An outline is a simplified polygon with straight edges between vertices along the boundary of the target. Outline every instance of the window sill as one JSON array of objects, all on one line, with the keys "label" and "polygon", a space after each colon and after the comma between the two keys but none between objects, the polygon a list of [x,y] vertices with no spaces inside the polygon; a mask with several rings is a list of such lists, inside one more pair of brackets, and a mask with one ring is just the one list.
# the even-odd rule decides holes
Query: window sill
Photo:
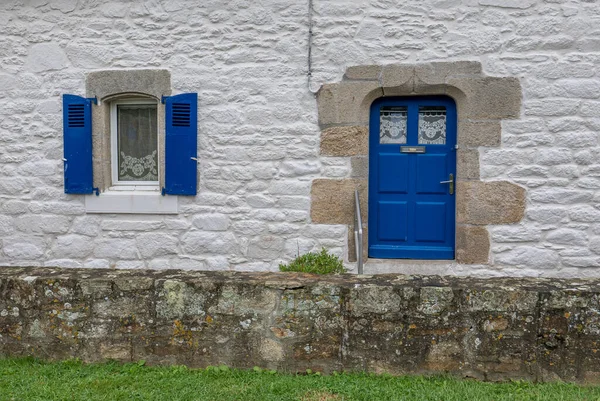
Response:
[{"label": "window sill", "polygon": [[178,196],[162,196],[160,192],[157,188],[150,187],[140,188],[136,186],[134,190],[127,190],[123,188],[116,190],[112,188],[102,193],[98,196],[92,195],[85,195],[85,208],[87,213],[133,214],[178,214]]}]

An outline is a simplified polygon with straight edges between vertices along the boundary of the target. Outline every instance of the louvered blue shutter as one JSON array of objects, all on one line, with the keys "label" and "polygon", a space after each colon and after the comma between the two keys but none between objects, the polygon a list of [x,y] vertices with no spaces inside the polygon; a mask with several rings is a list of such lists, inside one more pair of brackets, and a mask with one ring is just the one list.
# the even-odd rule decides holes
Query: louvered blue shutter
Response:
[{"label": "louvered blue shutter", "polygon": [[89,194],[93,192],[92,153],[92,129],[91,106],[92,100],[78,96],[65,94],[63,97],[63,133],[64,155],[64,192],[70,194]]},{"label": "louvered blue shutter", "polygon": [[163,194],[178,195],[196,195],[197,191],[197,93],[187,93],[168,97],[164,97],[166,118],[165,153],[165,185],[163,189]]}]

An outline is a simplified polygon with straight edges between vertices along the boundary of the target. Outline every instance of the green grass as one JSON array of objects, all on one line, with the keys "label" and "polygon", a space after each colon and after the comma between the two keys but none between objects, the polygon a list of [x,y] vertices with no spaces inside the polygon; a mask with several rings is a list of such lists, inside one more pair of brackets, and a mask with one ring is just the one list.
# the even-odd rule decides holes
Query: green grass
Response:
[{"label": "green grass", "polygon": [[323,248],[320,253],[311,252],[298,256],[288,264],[280,264],[279,267],[280,271],[285,272],[297,272],[319,274],[342,274],[346,272],[341,259],[334,255],[329,253]]},{"label": "green grass", "polygon": [[459,401],[494,400],[600,400],[600,387],[582,387],[565,383],[539,384],[516,382],[496,384],[454,379],[447,377],[393,377],[388,375],[344,374],[326,376],[282,374],[258,369],[246,371],[218,368],[194,370],[183,367],[147,367],[140,364],[119,364],[115,363],[88,365],[73,361],[50,363],[29,359],[0,360],[0,400],[36,401],[49,400],[159,400],[163,401],[222,400],[264,401],[273,400],[333,401],[366,400],[372,401],[389,400],[455,400]]}]

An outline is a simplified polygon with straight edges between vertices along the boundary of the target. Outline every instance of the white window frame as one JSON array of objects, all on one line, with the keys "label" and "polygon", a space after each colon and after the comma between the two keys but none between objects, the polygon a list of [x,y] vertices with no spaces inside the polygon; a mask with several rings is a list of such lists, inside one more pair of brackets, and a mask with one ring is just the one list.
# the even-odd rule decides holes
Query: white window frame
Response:
[{"label": "white window frame", "polygon": [[157,144],[158,163],[157,164],[158,176],[160,177],[160,170],[161,162],[160,157],[161,153],[161,149],[158,130],[160,130],[158,123],[158,110],[159,106],[158,101],[148,98],[126,98],[112,101],[110,105],[110,126],[111,148],[111,170],[112,184],[109,190],[118,191],[136,191],[140,190],[151,191],[160,191],[160,181],[120,181],[118,178],[118,139],[117,108],[118,105],[128,105],[137,104],[144,105],[147,104],[157,106],[157,134],[156,138]]}]

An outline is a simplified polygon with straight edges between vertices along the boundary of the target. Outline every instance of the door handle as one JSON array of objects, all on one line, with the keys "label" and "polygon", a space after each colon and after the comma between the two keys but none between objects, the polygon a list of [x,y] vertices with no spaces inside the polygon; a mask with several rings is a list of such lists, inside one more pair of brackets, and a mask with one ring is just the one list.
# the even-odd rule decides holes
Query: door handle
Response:
[{"label": "door handle", "polygon": [[454,175],[452,174],[449,175],[449,180],[445,181],[441,181],[440,184],[449,184],[449,193],[450,195],[454,194]]}]

